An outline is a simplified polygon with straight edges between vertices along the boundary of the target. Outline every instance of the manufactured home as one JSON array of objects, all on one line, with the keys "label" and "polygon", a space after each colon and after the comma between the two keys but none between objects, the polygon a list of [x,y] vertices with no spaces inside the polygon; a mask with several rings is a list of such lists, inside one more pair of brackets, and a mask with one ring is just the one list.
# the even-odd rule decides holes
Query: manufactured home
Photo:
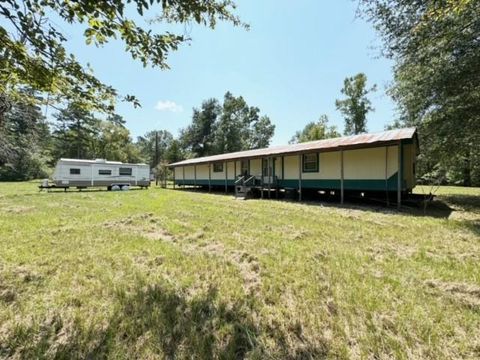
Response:
[{"label": "manufactured home", "polygon": [[419,149],[416,128],[405,128],[377,133],[355,135],[296,144],[244,151],[191,159],[169,164],[174,170],[174,183],[181,186],[212,187],[233,188],[241,195],[256,188],[266,192],[292,190],[297,192],[300,200],[304,190],[336,192],[343,199],[345,193],[366,194],[380,193],[395,197],[400,205],[401,197],[411,192],[415,185],[415,164]]},{"label": "manufactured home", "polygon": [[100,159],[92,160],[68,159],[62,158],[57,163],[53,176],[53,184],[43,187],[52,187],[63,188],[76,187],[80,189],[90,187],[107,187],[108,191],[114,187],[118,188],[134,186],[145,187],[150,186],[150,169],[148,164],[131,164]]}]

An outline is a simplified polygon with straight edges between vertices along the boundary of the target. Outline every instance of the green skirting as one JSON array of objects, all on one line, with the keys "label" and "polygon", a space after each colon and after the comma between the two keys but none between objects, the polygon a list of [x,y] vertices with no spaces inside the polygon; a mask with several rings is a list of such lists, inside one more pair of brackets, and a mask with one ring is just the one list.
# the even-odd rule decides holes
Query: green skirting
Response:
[{"label": "green skirting", "polygon": [[[344,190],[359,190],[382,191],[386,190],[391,191],[396,191],[398,175],[396,173],[388,179],[387,184],[385,180],[369,179],[353,179],[344,180]],[[339,190],[341,187],[341,183],[340,179],[316,179],[312,180],[302,179],[301,183],[303,188],[308,189],[328,189]],[[201,179],[193,180],[195,179],[176,179],[174,183],[178,185],[199,186],[209,186],[209,180]],[[278,186],[282,188],[293,188],[297,189],[299,186],[299,179],[286,179],[278,181]],[[225,180],[217,180],[210,180],[210,186],[225,186]],[[234,180],[228,180],[227,185],[230,186],[234,186]],[[404,180],[402,190],[406,190],[406,183]]]},{"label": "green skirting", "polygon": [[[176,185],[203,186],[208,186],[209,184],[209,180],[202,179],[198,179],[197,178],[196,183],[194,179],[184,179],[186,180],[179,179],[175,179],[175,183]],[[217,180],[211,180],[210,183],[211,186],[225,186],[225,180],[221,180],[215,179]],[[234,180],[228,180],[227,183],[228,186],[234,186]]]},{"label": "green skirting", "polygon": [[[344,190],[361,190],[382,191],[387,189],[390,191],[396,191],[398,186],[397,181],[398,177],[397,172],[386,181],[374,179],[352,179],[344,180]],[[341,188],[341,183],[340,179],[316,179],[312,180],[302,179],[301,184],[302,188],[323,189],[331,189],[336,190]],[[279,180],[279,186],[287,188],[299,188],[299,179],[287,179],[285,180]],[[404,180],[403,185],[403,191],[406,187],[406,183]]]}]

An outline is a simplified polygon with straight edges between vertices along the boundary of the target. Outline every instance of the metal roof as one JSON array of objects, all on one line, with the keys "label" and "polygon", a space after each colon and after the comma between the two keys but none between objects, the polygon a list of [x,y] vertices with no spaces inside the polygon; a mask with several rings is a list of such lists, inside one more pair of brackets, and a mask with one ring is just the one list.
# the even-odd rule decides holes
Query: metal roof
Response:
[{"label": "metal roof", "polygon": [[116,161],[110,161],[103,159],[97,159],[93,160],[85,159],[78,159],[62,158],[58,160],[60,161],[58,162],[74,163],[81,164],[93,164],[114,165],[130,165],[128,166],[137,165],[147,165],[143,163],[134,164],[130,163],[124,163]]},{"label": "metal roof", "polygon": [[416,134],[416,127],[391,130],[377,133],[354,135],[336,138],[280,146],[222,154],[197,158],[190,159],[170,164],[171,167],[223,161],[236,159],[262,157],[285,154],[306,152],[316,150],[330,150],[360,147],[368,147],[371,145],[376,145],[397,142],[400,140],[413,139]]}]

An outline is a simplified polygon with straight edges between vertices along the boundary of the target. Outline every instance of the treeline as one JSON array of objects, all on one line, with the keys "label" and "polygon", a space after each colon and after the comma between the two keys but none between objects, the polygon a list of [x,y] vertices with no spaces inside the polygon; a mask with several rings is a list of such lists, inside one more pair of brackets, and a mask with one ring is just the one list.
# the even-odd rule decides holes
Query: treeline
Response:
[{"label": "treeline", "polygon": [[389,92],[398,105],[400,117],[393,127],[417,126],[421,143],[421,152],[418,163],[418,174],[427,182],[451,183],[467,186],[480,186],[480,70],[480,0],[467,0],[463,1],[361,0],[360,5],[361,14],[374,25],[383,41],[381,53],[394,61],[394,80]]},{"label": "treeline", "polygon": [[[109,160],[127,162],[146,162],[154,169],[166,164],[188,158],[269,146],[275,127],[267,116],[261,115],[259,107],[249,106],[241,95],[237,97],[227,91],[222,103],[216,99],[209,99],[203,102],[199,108],[194,108],[191,124],[180,131],[178,139],[166,130],[155,130],[138,137],[134,140],[125,125],[125,121],[120,115],[111,115],[103,119],[75,103],[71,103],[54,113],[53,121],[47,122],[41,108],[33,103],[13,102],[0,123],[0,180],[7,181],[25,180],[48,177],[59,158],[80,158],[85,159],[104,158]],[[29,96],[34,96],[33,92],[29,90]]]}]

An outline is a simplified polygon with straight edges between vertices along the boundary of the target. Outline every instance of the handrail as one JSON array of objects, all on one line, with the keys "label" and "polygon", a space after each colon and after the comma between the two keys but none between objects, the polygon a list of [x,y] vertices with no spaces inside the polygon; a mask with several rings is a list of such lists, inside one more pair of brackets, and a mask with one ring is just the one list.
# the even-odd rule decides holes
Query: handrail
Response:
[{"label": "handrail", "polygon": [[246,177],[242,176],[235,181],[235,185],[244,180],[244,178]]},{"label": "handrail", "polygon": [[255,179],[255,175],[254,177],[253,175],[245,181],[245,184],[248,184],[250,181]]}]

